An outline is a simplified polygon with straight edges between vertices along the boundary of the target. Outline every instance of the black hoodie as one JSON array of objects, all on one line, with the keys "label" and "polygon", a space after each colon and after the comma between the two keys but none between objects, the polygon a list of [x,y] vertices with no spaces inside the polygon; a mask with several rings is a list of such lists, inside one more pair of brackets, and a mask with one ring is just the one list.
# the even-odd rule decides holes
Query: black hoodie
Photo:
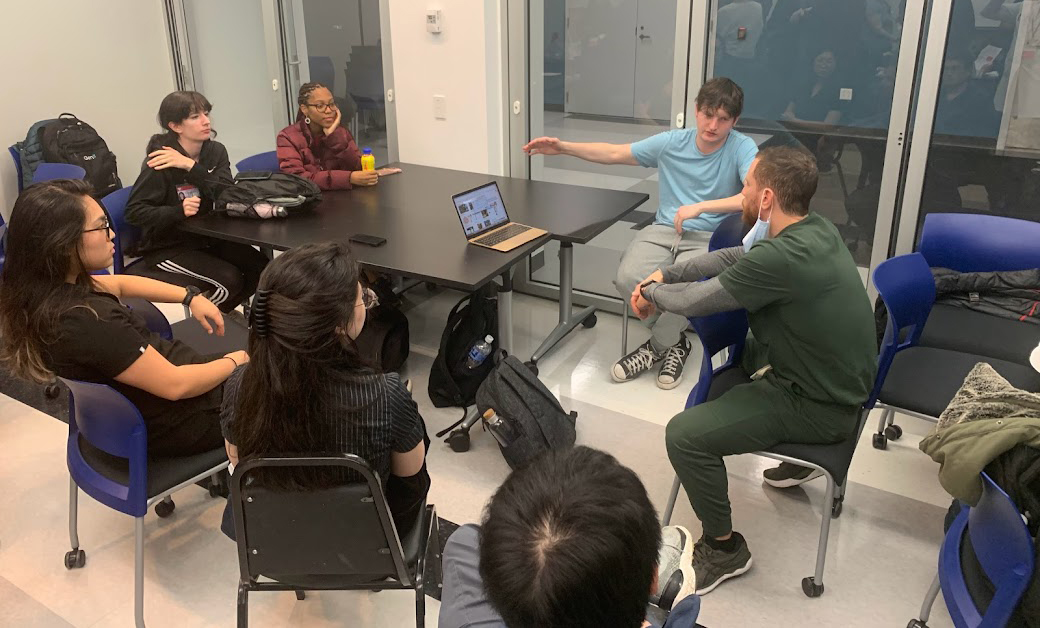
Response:
[{"label": "black hoodie", "polygon": [[[203,143],[199,157],[191,171],[174,168],[156,170],[147,166],[147,156],[129,198],[125,214],[127,222],[142,229],[142,234],[129,253],[139,255],[167,248],[200,248],[209,243],[204,237],[192,235],[177,229],[177,225],[186,218],[178,192],[194,185],[202,199],[199,211],[200,215],[212,211],[215,199],[225,186],[233,184],[228,154],[225,147],[217,141],[208,140]],[[149,142],[147,154],[167,146],[186,155],[175,134],[157,135]]]}]

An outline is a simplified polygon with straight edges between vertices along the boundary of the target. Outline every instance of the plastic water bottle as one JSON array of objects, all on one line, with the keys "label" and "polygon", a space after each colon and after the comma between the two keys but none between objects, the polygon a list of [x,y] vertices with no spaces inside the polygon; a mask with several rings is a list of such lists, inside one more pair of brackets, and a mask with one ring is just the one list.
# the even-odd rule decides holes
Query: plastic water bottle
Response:
[{"label": "plastic water bottle", "polygon": [[375,170],[375,158],[370,147],[365,147],[361,158],[362,170],[366,171]]},{"label": "plastic water bottle", "polygon": [[493,336],[487,335],[484,340],[475,344],[469,351],[466,362],[466,368],[471,370],[476,368],[485,361],[492,351]]},{"label": "plastic water bottle", "polygon": [[511,422],[497,415],[493,409],[488,409],[483,416],[487,428],[502,447],[507,447],[515,441],[517,436],[515,431]]}]

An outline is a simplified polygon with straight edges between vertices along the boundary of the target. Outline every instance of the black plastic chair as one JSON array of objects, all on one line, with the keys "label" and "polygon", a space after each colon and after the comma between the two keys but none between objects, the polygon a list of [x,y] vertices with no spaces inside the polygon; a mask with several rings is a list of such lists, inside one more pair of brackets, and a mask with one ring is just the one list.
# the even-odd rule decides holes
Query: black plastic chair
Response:
[{"label": "black plastic chair", "polygon": [[[378,477],[365,460],[357,456],[344,454],[336,456],[276,457],[250,459],[236,467],[230,484],[240,565],[237,626],[248,627],[248,595],[250,591],[295,591],[298,599],[303,599],[305,590],[356,590],[413,589],[416,597],[416,626],[425,626],[425,596],[423,588],[427,551],[432,543],[436,553],[440,549],[437,518],[434,505],[425,505],[410,532],[403,538],[399,537]],[[258,469],[318,466],[338,467],[358,474],[364,480],[328,488],[300,491],[266,489],[253,479]]]}]

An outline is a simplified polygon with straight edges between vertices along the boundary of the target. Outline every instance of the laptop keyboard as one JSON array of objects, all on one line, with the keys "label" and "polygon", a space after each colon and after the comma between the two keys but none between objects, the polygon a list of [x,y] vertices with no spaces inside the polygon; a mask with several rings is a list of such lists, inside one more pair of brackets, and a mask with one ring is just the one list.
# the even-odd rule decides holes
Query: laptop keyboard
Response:
[{"label": "laptop keyboard", "polygon": [[531,229],[530,227],[524,225],[513,223],[491,234],[473,240],[473,242],[486,246],[494,246]]}]

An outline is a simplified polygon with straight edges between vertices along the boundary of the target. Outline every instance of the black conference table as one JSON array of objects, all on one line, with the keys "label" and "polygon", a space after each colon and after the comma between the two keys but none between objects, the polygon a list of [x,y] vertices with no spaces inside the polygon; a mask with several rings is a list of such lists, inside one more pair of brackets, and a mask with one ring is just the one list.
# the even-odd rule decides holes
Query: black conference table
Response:
[{"label": "black conference table", "polygon": [[[474,291],[501,275],[503,283],[498,300],[500,345],[512,353],[511,268],[551,239],[560,240],[560,322],[531,359],[538,360],[574,328],[596,312],[592,306],[572,315],[573,245],[586,243],[647,200],[648,194],[601,189],[444,169],[405,163],[387,164],[402,169],[401,173],[382,178],[376,186],[324,192],[322,202],[313,210],[304,211],[285,219],[255,220],[232,218],[218,212],[183,220],[181,228],[192,233],[284,251],[308,243],[331,240],[345,242],[355,233],[384,237],[387,243],[376,248],[352,242],[352,248],[359,261],[372,270],[418,279],[465,291]],[[551,234],[505,253],[468,244],[451,199],[452,195],[490,182],[497,181],[509,216],[513,221],[544,229]]]}]

